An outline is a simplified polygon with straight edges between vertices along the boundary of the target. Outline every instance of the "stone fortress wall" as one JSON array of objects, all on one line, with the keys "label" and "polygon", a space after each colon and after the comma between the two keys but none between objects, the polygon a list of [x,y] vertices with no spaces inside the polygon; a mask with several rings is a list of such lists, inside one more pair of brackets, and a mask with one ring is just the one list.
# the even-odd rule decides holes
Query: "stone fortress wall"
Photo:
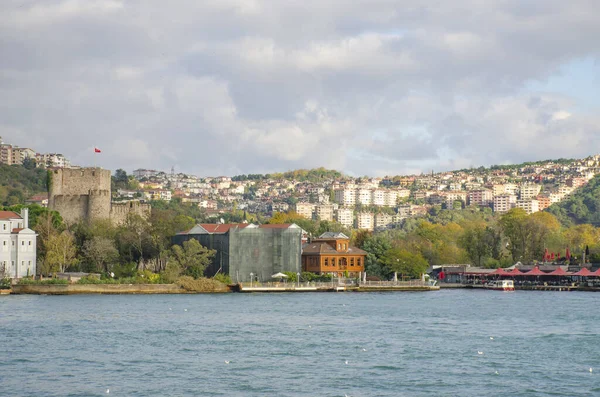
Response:
[{"label": "stone fortress wall", "polygon": [[150,205],[136,201],[121,203],[111,203],[111,171],[98,168],[85,168],[75,169],[63,168],[59,169],[49,170],[49,201],[48,205],[50,209],[58,211],[67,223],[73,223],[82,220],[91,221],[101,219],[109,219],[115,224],[123,223],[129,213],[134,213],[147,218],[150,214]]}]

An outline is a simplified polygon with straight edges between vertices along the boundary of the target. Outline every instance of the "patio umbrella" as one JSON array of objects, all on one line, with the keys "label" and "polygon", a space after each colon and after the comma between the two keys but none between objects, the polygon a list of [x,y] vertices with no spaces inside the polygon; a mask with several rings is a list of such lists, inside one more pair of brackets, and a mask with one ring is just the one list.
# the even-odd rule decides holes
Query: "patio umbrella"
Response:
[{"label": "patio umbrella", "polygon": [[288,276],[280,272],[275,274],[274,274],[270,277],[273,278],[288,278]]},{"label": "patio umbrella", "polygon": [[572,274],[574,276],[578,276],[585,277],[592,276],[595,274],[586,268],[583,268],[577,272]]},{"label": "patio umbrella", "polygon": [[565,254],[566,260],[570,260],[570,258],[571,256],[569,247],[566,248],[566,252]]}]

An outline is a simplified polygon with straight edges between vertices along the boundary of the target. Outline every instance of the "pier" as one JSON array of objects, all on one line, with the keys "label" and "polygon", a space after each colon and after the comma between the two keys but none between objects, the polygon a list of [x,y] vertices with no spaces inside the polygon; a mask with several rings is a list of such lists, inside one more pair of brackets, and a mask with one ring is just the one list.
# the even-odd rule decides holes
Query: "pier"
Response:
[{"label": "pier", "polygon": [[321,282],[297,283],[270,282],[266,283],[241,283],[237,284],[237,291],[242,293],[263,292],[372,292],[395,291],[431,291],[440,290],[439,286],[432,283],[419,280],[412,280],[410,281],[370,281],[357,283],[353,281],[344,283],[344,282],[327,283]]}]

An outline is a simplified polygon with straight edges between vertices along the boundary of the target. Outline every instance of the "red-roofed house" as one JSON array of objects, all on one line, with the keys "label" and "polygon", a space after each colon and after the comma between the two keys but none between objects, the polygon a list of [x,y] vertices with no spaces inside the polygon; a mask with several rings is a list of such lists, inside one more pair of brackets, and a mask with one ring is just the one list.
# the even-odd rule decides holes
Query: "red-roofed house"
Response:
[{"label": "red-roofed house", "polygon": [[20,214],[10,211],[0,211],[0,278],[20,278],[36,274],[36,238],[37,234],[32,230],[28,228],[28,208],[23,208]]},{"label": "red-roofed house", "polygon": [[358,277],[364,270],[364,263],[367,252],[349,245],[350,238],[341,233],[331,232],[327,232],[303,246],[302,261],[302,270],[319,274],[334,274],[338,276],[347,275],[350,277]]}]

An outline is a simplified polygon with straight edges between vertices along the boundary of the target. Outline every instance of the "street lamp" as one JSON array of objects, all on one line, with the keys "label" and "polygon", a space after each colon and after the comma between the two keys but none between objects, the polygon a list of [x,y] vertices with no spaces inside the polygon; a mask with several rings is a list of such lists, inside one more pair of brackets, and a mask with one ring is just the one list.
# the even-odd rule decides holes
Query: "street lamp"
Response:
[{"label": "street lamp", "polygon": [[254,274],[251,272],[250,275],[250,284],[252,285],[250,285],[252,288],[253,278]]}]

